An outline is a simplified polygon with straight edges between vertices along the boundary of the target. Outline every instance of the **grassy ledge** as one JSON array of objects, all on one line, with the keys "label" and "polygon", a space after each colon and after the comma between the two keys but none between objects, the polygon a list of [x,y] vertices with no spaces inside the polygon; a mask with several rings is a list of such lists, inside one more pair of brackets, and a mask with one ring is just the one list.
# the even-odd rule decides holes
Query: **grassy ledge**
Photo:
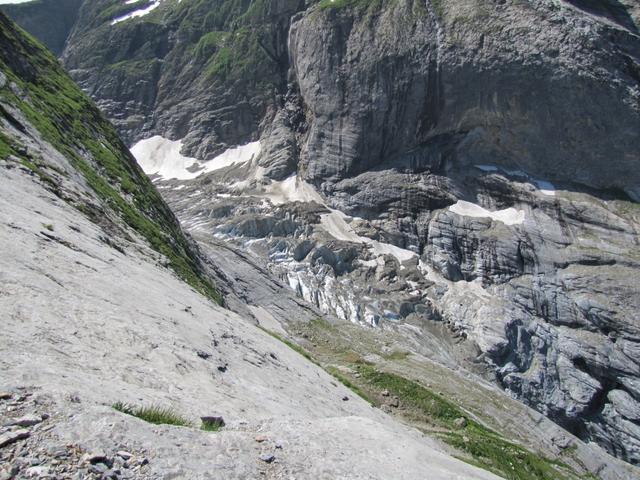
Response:
[{"label": "grassy ledge", "polygon": [[[521,446],[507,441],[497,433],[470,418],[468,414],[453,403],[419,384],[398,375],[381,371],[366,363],[361,363],[354,366],[365,391],[372,390],[377,393],[384,391],[399,398],[402,409],[399,413],[419,425],[421,430],[438,437],[464,454],[461,459],[511,480],[565,480],[590,477],[580,477],[575,475],[567,465],[544,457]],[[465,425],[461,427],[456,425],[455,420],[465,418]]]},{"label": "grassy ledge", "polygon": [[[456,456],[466,462],[492,472],[508,480],[591,480],[597,478],[589,474],[579,474],[572,467],[557,459],[548,458],[534,450],[508,440],[498,432],[477,421],[475,417],[439,392],[434,391],[418,382],[387,370],[383,365],[401,365],[410,359],[411,353],[395,347],[387,348],[392,344],[391,340],[378,343],[362,337],[362,331],[357,327],[336,325],[319,318],[309,322],[300,322],[291,327],[295,336],[310,339],[307,354],[345,385],[374,406],[381,408],[405,423],[451,446]],[[363,359],[364,352],[373,354],[384,362],[378,365]],[[563,456],[570,459],[572,452],[566,451]]]},{"label": "grassy ledge", "polygon": [[326,367],[322,365],[312,357],[310,353],[300,346],[284,338],[276,333],[262,327],[258,326],[263,331],[284,344],[311,362],[322,368],[349,389],[366,401],[371,404],[373,403],[362,390],[345,376],[341,374],[339,370],[332,366],[328,366]]}]

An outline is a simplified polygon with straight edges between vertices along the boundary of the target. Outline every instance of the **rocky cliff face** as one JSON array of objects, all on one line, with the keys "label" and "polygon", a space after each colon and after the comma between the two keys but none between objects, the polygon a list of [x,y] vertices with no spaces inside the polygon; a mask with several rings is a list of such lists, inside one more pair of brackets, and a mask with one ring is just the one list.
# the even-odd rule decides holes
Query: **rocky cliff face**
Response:
[{"label": "rocky cliff face", "polygon": [[208,158],[220,152],[223,146],[243,143],[259,135],[261,123],[272,107],[275,95],[283,88],[288,62],[286,44],[290,16],[301,6],[298,0],[275,2],[258,2],[230,0],[213,2],[204,0],[181,2],[170,0],[155,3],[159,6],[142,17],[143,21],[124,21],[114,24],[114,20],[140,8],[140,4],[124,5],[118,0],[101,0],[94,2],[84,2],[77,22],[63,55],[65,65],[82,87],[96,99],[100,107],[113,119],[126,140],[132,142],[151,133],[162,132],[165,136],[184,139],[186,149],[201,158]]},{"label": "rocky cliff face", "polygon": [[318,182],[354,175],[386,164],[410,171],[445,171],[450,168],[490,163],[525,171],[533,175],[600,188],[634,189],[640,180],[635,174],[640,116],[638,108],[638,61],[640,50],[635,22],[621,24],[564,3],[539,1],[498,3],[476,1],[466,2],[395,2],[391,4],[357,1],[355,8],[321,8],[294,23],[291,32],[291,54],[302,97],[313,118],[302,157],[307,179]]},{"label": "rocky cliff face", "polygon": [[68,38],[77,21],[78,13],[82,0],[36,0],[25,3],[7,4],[0,5],[0,9],[17,23],[43,43],[56,55],[61,55]]},{"label": "rocky cliff face", "polygon": [[[313,2],[165,1],[144,16],[115,22],[133,8],[116,1],[85,2],[63,55],[65,66],[116,123],[130,143],[155,134],[178,141],[193,169],[176,177],[152,168],[165,196],[190,230],[223,237],[267,260],[272,272],[327,314],[360,323],[413,329],[421,348],[438,350],[439,360],[479,370],[503,388],[584,439],[595,441],[612,453],[633,463],[640,461],[640,371],[638,299],[640,160],[640,63],[639,10],[635,1],[412,1],[344,0]],[[216,156],[227,148],[260,139],[259,153],[231,163]],[[435,325],[446,325],[455,340],[443,347],[429,335]],[[141,162],[162,158],[159,150],[138,156]],[[166,162],[185,162],[184,157],[172,156]]]}]

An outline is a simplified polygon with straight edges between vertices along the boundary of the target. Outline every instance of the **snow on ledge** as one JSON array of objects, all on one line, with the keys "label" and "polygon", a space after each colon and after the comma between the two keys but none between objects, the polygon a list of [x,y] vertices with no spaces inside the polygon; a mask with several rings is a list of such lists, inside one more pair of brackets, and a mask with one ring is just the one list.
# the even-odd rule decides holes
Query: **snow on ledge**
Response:
[{"label": "snow on ledge", "polygon": [[[111,22],[111,26],[121,22],[132,18],[145,16],[146,15],[159,6],[162,0],[157,0],[152,3],[146,7],[141,9],[130,12],[120,17],[115,18]],[[136,0],[129,0],[124,3],[127,4],[135,3]]]},{"label": "snow on ledge", "polygon": [[400,264],[417,256],[415,252],[390,244],[377,241],[363,236],[359,236],[347,222],[351,217],[338,210],[331,209],[330,213],[321,215],[321,224],[325,231],[338,240],[356,243],[363,243],[368,245],[370,250],[374,255],[379,256],[388,254],[397,258]]},{"label": "snow on ledge", "polygon": [[325,203],[321,195],[317,192],[313,186],[307,183],[301,178],[294,174],[282,181],[275,181],[266,187],[264,196],[270,200],[276,205],[292,202],[315,202],[324,205]]},{"label": "snow on ledge", "polygon": [[537,188],[541,194],[548,196],[555,196],[556,188],[551,182],[537,179],[532,177],[522,170],[512,170],[494,165],[473,165],[478,169],[485,172],[496,172],[501,171],[511,176],[523,177]]},{"label": "snow on ledge", "polygon": [[328,207],[322,196],[313,186],[294,174],[282,181],[275,181],[268,185],[262,195],[276,205],[292,202],[315,202],[326,207],[330,212],[321,215],[321,228],[337,240],[356,243],[366,244],[373,255],[378,256],[389,254],[397,258],[400,263],[411,259],[417,256],[415,252],[390,244],[377,241],[357,234],[349,223],[353,219],[341,211]]},{"label": "snow on ledge", "polygon": [[210,161],[202,162],[194,158],[183,156],[180,152],[182,148],[182,140],[172,141],[159,136],[153,137],[139,141],[131,148],[131,152],[144,172],[148,175],[159,175],[163,180],[170,179],[187,180],[195,178],[203,174],[239,163],[243,163],[251,160],[260,153],[261,147],[259,141],[253,142],[229,149]]},{"label": "snow on ledge", "polygon": [[513,225],[522,224],[524,221],[525,215],[523,210],[517,210],[511,207],[509,208],[492,212],[476,204],[462,200],[458,200],[455,204],[450,206],[448,210],[459,215],[470,217],[490,218],[494,220],[499,221],[507,225]]}]

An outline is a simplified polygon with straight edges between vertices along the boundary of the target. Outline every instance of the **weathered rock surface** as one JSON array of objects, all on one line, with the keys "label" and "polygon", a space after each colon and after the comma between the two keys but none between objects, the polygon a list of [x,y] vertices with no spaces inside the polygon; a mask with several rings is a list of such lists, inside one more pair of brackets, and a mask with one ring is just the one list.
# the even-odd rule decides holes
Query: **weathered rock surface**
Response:
[{"label": "weathered rock surface", "polygon": [[[495,3],[479,1],[427,2],[400,1],[389,5],[376,2],[364,2],[360,8],[313,11],[293,23],[290,35],[291,62],[310,118],[309,134],[301,154],[306,178],[315,183],[343,178],[386,165],[404,171],[446,171],[452,167],[491,163],[526,171],[532,175],[602,188],[637,188],[640,182],[637,174],[640,109],[638,105],[640,50],[637,26],[631,18],[623,25],[581,9],[582,3],[540,1]],[[627,13],[622,4],[617,11]]]}]

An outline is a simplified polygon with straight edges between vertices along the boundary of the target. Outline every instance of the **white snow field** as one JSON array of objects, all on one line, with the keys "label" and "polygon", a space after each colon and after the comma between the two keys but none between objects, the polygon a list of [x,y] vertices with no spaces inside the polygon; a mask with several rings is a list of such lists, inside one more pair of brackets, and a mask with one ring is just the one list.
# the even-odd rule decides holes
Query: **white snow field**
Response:
[{"label": "white snow field", "polygon": [[213,159],[205,162],[200,161],[194,158],[183,156],[180,152],[182,148],[182,141],[172,141],[159,136],[154,136],[138,142],[131,148],[131,152],[144,172],[148,175],[157,175],[166,180],[171,179],[187,180],[196,178],[202,174],[237,164],[249,161],[260,153],[260,142],[258,141],[229,149]]},{"label": "white snow field", "polygon": [[[162,0],[156,0],[144,8],[130,12],[122,16],[116,18],[111,21],[111,26],[116,24],[127,20],[133,18],[141,17],[146,15],[152,11],[160,5]],[[129,0],[124,3],[127,4],[135,3],[136,0]]]},{"label": "white snow field", "polygon": [[448,210],[461,216],[490,218],[494,220],[499,221],[507,225],[513,225],[522,224],[525,218],[525,214],[523,210],[517,210],[511,207],[506,209],[495,211],[490,211],[474,203],[461,200],[458,200],[455,204],[451,205]]}]

